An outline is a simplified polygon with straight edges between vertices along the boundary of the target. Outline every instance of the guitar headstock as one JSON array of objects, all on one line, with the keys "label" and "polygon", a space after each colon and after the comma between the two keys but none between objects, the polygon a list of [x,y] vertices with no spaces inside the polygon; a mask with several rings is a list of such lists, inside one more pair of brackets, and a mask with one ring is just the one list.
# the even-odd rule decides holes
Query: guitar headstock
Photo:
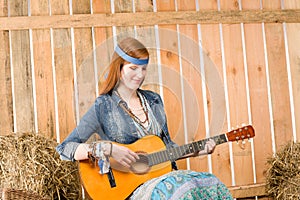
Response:
[{"label": "guitar headstock", "polygon": [[247,139],[253,138],[255,136],[255,132],[253,127],[250,125],[245,126],[240,128],[238,128],[227,133],[226,134],[228,141],[237,141]]}]

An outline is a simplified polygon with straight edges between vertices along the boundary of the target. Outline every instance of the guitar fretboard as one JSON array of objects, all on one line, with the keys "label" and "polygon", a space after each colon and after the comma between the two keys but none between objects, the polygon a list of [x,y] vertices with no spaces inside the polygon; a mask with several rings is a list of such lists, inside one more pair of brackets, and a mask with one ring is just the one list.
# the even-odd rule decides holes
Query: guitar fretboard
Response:
[{"label": "guitar fretboard", "polygon": [[216,142],[216,146],[217,145],[227,142],[227,139],[225,134],[221,134],[223,135],[218,135],[210,138],[194,142],[180,146],[171,148],[168,148],[165,150],[153,153],[147,155],[149,163],[148,162],[149,166],[153,166],[167,161],[174,161],[186,155],[194,153],[203,150],[207,141],[210,139],[212,139]]}]

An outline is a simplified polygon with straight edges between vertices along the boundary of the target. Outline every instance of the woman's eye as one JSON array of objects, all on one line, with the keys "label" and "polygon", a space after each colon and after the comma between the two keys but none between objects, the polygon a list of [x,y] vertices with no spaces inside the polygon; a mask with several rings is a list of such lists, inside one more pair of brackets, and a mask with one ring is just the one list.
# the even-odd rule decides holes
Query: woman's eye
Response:
[{"label": "woman's eye", "polygon": [[131,66],[130,69],[135,70],[138,68],[135,66]]}]

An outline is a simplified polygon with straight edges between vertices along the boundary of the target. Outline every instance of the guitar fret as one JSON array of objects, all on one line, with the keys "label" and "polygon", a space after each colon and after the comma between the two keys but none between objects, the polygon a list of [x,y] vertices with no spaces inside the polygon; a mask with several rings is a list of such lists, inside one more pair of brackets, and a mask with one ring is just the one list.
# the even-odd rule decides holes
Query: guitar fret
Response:
[{"label": "guitar fret", "polygon": [[170,160],[174,160],[174,153],[173,153],[171,148],[167,150],[169,154]]},{"label": "guitar fret", "polygon": [[185,154],[189,154],[189,147],[186,143],[184,146],[185,146]]},{"label": "guitar fret", "polygon": [[189,147],[190,152],[188,153],[194,153],[194,151],[193,144],[190,144]]},{"label": "guitar fret", "polygon": [[161,160],[159,155],[161,154],[158,152],[157,157],[157,162],[159,163],[163,161]]},{"label": "guitar fret", "polygon": [[164,160],[163,155],[161,152],[158,154],[158,159],[159,161],[163,161]]},{"label": "guitar fret", "polygon": [[167,161],[168,159],[167,155],[166,157],[165,151],[162,151],[161,154],[161,158],[163,161]]},{"label": "guitar fret", "polygon": [[215,139],[217,145],[220,144],[225,143],[223,142],[227,142],[227,140],[225,134],[221,135],[217,136],[216,135],[217,139]]},{"label": "guitar fret", "polygon": [[183,156],[184,155],[184,151],[183,146],[181,146],[179,147],[180,151],[180,155]]},{"label": "guitar fret", "polygon": [[191,148],[192,147],[188,144],[187,146],[188,154],[192,153]]},{"label": "guitar fret", "polygon": [[155,161],[154,159],[155,163],[160,163],[158,162],[159,160],[157,154],[160,152],[156,152],[158,153],[155,153]]},{"label": "guitar fret", "polygon": [[184,146],[184,155],[190,154],[189,153],[189,145],[186,144],[182,146]]},{"label": "guitar fret", "polygon": [[174,155],[173,148],[170,148],[166,151],[168,151],[170,160],[173,160],[174,159]]},{"label": "guitar fret", "polygon": [[181,151],[181,156],[184,156],[185,154],[185,145],[179,147]]},{"label": "guitar fret", "polygon": [[200,142],[197,142],[198,147],[198,151],[200,151],[204,149],[203,146],[202,142],[198,141]]},{"label": "guitar fret", "polygon": [[178,153],[177,148],[173,148],[173,150],[174,158],[172,159],[177,160],[179,158],[179,154]]},{"label": "guitar fret", "polygon": [[163,161],[161,155],[160,151],[159,153],[158,151],[157,158],[158,162],[159,162]]},{"label": "guitar fret", "polygon": [[155,159],[155,153],[152,154],[148,157],[151,157],[152,163],[152,165],[155,165],[156,164]]},{"label": "guitar fret", "polygon": [[197,146],[196,142],[194,142],[192,143],[193,151],[193,152],[197,152]]},{"label": "guitar fret", "polygon": [[159,154],[159,157],[162,162],[163,161],[165,160],[164,155],[161,151]]},{"label": "guitar fret", "polygon": [[158,162],[161,161],[160,156],[160,152],[158,152],[157,155],[157,160]]},{"label": "guitar fret", "polygon": [[191,153],[190,149],[190,145],[188,144],[186,144],[184,145],[185,149],[185,155],[189,154],[190,153]]},{"label": "guitar fret", "polygon": [[166,150],[163,151],[163,152],[165,159],[165,160],[169,160],[168,154]]},{"label": "guitar fret", "polygon": [[148,162],[149,166],[153,166],[154,165],[152,157],[153,159],[153,156],[151,155],[146,156],[148,157]]},{"label": "guitar fret", "polygon": [[179,159],[182,155],[180,147],[176,147],[177,152]]},{"label": "guitar fret", "polygon": [[152,166],[157,164],[162,163],[168,160],[169,160],[169,156],[166,154],[168,153],[165,149],[164,151],[158,152],[153,153],[148,155],[149,158],[151,162],[149,162],[149,165]]},{"label": "guitar fret", "polygon": [[182,154],[183,150],[182,152],[182,146],[179,147],[180,154],[182,157],[183,153]]}]

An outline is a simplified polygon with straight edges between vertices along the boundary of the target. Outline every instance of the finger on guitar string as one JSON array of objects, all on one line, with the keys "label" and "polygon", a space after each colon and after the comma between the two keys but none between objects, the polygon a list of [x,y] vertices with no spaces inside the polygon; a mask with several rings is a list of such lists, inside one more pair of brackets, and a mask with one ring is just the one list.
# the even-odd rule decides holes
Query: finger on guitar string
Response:
[{"label": "finger on guitar string", "polygon": [[135,152],[133,151],[129,151],[130,155],[133,156],[137,161],[139,159],[139,155]]},{"label": "finger on guitar string", "polygon": [[130,163],[135,162],[139,159],[135,159],[137,158],[133,156],[134,155],[129,154],[125,157],[130,161],[126,163]]},{"label": "finger on guitar string", "polygon": [[114,159],[116,161],[122,165],[126,167],[130,167],[130,164],[136,161],[139,157],[135,152],[124,146],[116,144],[114,144],[113,149],[112,156]]},{"label": "finger on guitar string", "polygon": [[207,153],[208,154],[209,154],[213,153],[214,149],[215,149],[216,145],[215,141],[211,139],[210,139],[206,142],[205,147],[205,149]]}]

